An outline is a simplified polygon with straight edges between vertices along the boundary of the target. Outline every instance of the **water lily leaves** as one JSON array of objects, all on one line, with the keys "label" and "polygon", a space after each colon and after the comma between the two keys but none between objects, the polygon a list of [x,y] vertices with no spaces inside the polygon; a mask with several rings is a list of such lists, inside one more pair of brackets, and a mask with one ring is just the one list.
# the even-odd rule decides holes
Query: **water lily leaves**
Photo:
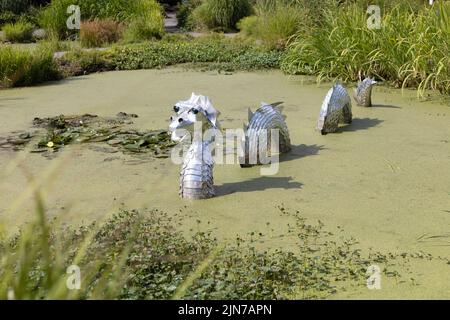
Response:
[{"label": "water lily leaves", "polygon": [[138,144],[126,144],[128,145],[124,145],[124,148],[129,151],[134,152],[140,152],[140,148]]},{"label": "water lily leaves", "polygon": [[[125,153],[136,154],[147,153],[152,156],[160,158],[169,158],[170,150],[175,144],[170,139],[168,132],[164,130],[144,131],[143,132],[125,127],[130,124],[130,119],[137,118],[137,115],[121,112],[114,118],[105,118],[94,115],[87,114],[79,116],[66,116],[62,115],[49,118],[34,118],[33,125],[38,128],[46,130],[31,152],[38,153],[44,153],[48,151],[54,152],[67,145],[78,143],[105,143],[113,148],[117,148]],[[13,146],[18,146],[22,147],[28,144],[35,135],[28,132],[19,132],[14,136],[6,138],[6,142],[0,141],[1,148],[22,149]]]}]

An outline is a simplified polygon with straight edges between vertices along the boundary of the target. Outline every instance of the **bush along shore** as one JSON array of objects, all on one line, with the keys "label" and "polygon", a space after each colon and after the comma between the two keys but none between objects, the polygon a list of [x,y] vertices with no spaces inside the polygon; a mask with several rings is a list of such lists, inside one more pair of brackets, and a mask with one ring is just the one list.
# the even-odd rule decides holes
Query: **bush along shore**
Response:
[{"label": "bush along shore", "polygon": [[103,50],[90,50],[76,49],[57,55],[52,59],[53,53],[49,45],[41,45],[33,50],[25,51],[21,49],[9,47],[0,47],[0,87],[11,87],[36,84],[50,80],[57,80],[65,77],[82,75],[94,72],[117,70],[128,70],[160,68],[178,64],[191,64],[190,67],[200,67],[226,71],[243,70],[258,70],[279,68],[284,53],[276,50],[268,50],[253,44],[219,36],[201,38],[173,37],[169,36],[160,41],[153,41],[137,44],[119,45]]}]

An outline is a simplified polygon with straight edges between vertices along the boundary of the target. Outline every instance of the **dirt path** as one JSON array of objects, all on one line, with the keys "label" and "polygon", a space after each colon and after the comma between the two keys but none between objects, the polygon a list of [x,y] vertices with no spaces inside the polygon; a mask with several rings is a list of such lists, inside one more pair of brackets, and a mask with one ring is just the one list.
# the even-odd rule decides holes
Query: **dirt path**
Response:
[{"label": "dirt path", "polygon": [[[177,195],[179,167],[168,159],[143,161],[121,154],[107,154],[86,146],[79,150],[68,148],[55,159],[50,161],[37,154],[26,154],[22,167],[38,177],[44,175],[48,167],[67,156],[57,174],[43,183],[48,210],[51,215],[73,224],[101,219],[105,213],[118,207],[135,208],[143,206],[159,208],[169,212],[188,211],[203,221],[208,221],[218,237],[232,237],[255,230],[267,230],[267,223],[281,230],[286,223],[277,213],[276,206],[282,204],[287,208],[298,210],[308,219],[324,221],[327,229],[334,231],[344,230],[343,236],[356,238],[363,250],[375,249],[383,252],[424,251],[437,256],[450,257],[450,106],[434,102],[418,102],[413,91],[401,91],[378,87],[374,90],[374,108],[355,108],[353,125],[341,129],[339,133],[322,136],[314,131],[320,105],[330,85],[301,84],[300,78],[289,78],[277,72],[218,75],[214,73],[187,72],[175,68],[162,70],[118,72],[89,75],[39,87],[0,91],[0,137],[14,130],[27,129],[34,117],[89,113],[110,116],[122,111],[139,114],[135,127],[150,129],[166,128],[172,105],[177,101],[188,97],[192,91],[210,96],[216,107],[222,111],[223,128],[240,128],[247,117],[247,107],[256,108],[261,101],[285,101],[285,111],[294,147],[292,153],[283,158],[278,176],[260,177],[259,168],[243,170],[237,165],[217,165],[214,173],[219,195],[211,200],[191,203],[180,200]],[[370,292],[364,287],[349,291],[340,297],[397,298],[450,297],[450,265],[410,263],[421,286],[406,284],[399,287],[390,279],[386,290],[378,293]],[[23,169],[17,169],[0,178],[0,217],[9,231],[28,220],[33,215],[33,200],[29,197],[13,211],[14,201],[28,186]],[[4,172],[11,160],[21,154],[0,150],[0,173]],[[275,242],[271,246],[289,247],[291,243]],[[190,225],[185,226],[186,230],[196,226],[195,218]]]},{"label": "dirt path", "polygon": [[172,33],[179,32],[177,14],[177,12],[172,10],[170,11],[166,11],[166,16],[164,20],[164,23],[166,32]]}]

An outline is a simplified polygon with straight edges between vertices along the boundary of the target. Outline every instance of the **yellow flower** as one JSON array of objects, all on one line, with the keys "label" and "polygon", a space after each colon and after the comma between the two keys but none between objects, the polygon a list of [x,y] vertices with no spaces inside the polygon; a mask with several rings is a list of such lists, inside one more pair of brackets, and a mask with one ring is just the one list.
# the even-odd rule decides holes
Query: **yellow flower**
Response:
[{"label": "yellow flower", "polygon": [[51,141],[47,143],[47,147],[49,148],[53,148],[54,147],[54,143]]}]

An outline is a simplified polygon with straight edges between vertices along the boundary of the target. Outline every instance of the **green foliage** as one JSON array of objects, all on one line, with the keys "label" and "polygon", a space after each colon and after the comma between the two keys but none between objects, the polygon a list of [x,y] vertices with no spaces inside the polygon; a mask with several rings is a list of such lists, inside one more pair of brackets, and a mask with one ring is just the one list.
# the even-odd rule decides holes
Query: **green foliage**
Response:
[{"label": "green foliage", "polygon": [[188,30],[193,30],[195,27],[195,22],[192,15],[193,11],[202,4],[202,0],[189,0],[185,1],[181,4],[177,13],[178,25],[181,29]]},{"label": "green foliage", "polygon": [[245,18],[238,23],[238,28],[247,36],[262,40],[265,45],[271,48],[283,49],[286,45],[289,39],[300,30],[304,31],[311,26],[307,24],[308,16],[305,10],[296,5],[282,1],[259,0],[255,6],[256,16],[249,17]]},{"label": "green foliage", "polygon": [[67,9],[70,4],[79,5],[81,10],[81,16],[82,20],[93,20],[97,18],[102,19],[110,18],[114,20],[128,23],[138,19],[147,21],[147,30],[163,30],[163,18],[161,6],[154,0],[136,0],[131,2],[127,0],[54,0],[48,7],[43,10],[40,19],[40,23],[45,29],[49,30],[49,33],[60,38],[64,38],[74,33],[66,29],[66,22],[68,18]]},{"label": "green foliage", "polygon": [[124,36],[124,40],[128,43],[139,42],[147,40],[155,39],[159,39],[163,36],[164,32],[164,20],[163,16],[159,10],[152,10],[143,15],[136,18],[130,22],[126,29]]},{"label": "green foliage", "polygon": [[5,40],[12,42],[20,42],[18,43],[31,42],[33,39],[33,35],[34,27],[31,23],[19,21],[13,24],[6,24],[2,29],[4,36]]},{"label": "green foliage", "polygon": [[46,47],[41,46],[31,51],[29,51],[13,48],[9,46],[0,46],[0,88],[5,87],[28,86],[51,80],[55,80],[61,78],[53,59],[53,51]]},{"label": "green foliage", "polygon": [[244,36],[249,37],[256,38],[259,36],[260,32],[260,17],[256,16],[249,16],[242,19],[238,22],[237,27],[241,32]]},{"label": "green foliage", "polygon": [[450,3],[443,3],[433,6],[424,6],[418,10],[403,2],[386,11],[383,15],[381,29],[367,29],[367,14],[360,6],[354,5],[342,6],[334,10],[329,10],[324,13],[324,19],[320,27],[310,34],[300,32],[290,46],[286,58],[282,63],[282,69],[288,73],[314,74],[321,78],[337,78],[356,81],[360,70],[367,74],[372,74],[383,80],[391,81],[398,86],[411,86],[419,88],[419,94],[423,94],[425,89],[436,89],[444,93],[450,93],[450,57],[448,53],[450,49]]},{"label": "green foliage", "polygon": [[200,28],[205,28],[213,30],[220,30],[224,31],[235,30],[237,22],[243,18],[250,15],[252,11],[251,3],[247,0],[205,0],[201,5],[194,10],[192,14],[196,26]]},{"label": "green foliage", "polygon": [[214,69],[241,70],[252,70],[278,67],[282,54],[271,51],[266,51],[254,46],[241,41],[236,41],[231,39],[210,37],[180,41],[165,40],[157,42],[151,42],[143,44],[115,47],[110,51],[109,56],[116,69],[123,70],[146,69],[159,68],[171,65],[187,63],[203,66],[207,63]]},{"label": "green foliage", "polygon": [[112,43],[116,42],[122,37],[123,29],[123,25],[113,20],[107,19],[97,20],[83,22],[81,25],[80,34],[80,40],[81,44],[85,47],[100,47]]},{"label": "green foliage", "polygon": [[40,12],[39,21],[40,26],[44,28],[49,38],[59,39],[60,38],[66,38],[74,32],[69,30],[68,31],[66,23],[68,18],[67,9],[71,4],[75,4],[73,0],[55,0],[57,1],[52,1],[50,5]]},{"label": "green foliage", "polygon": [[[263,234],[256,235],[252,232],[248,240],[238,237],[233,243],[221,243],[208,231],[198,231],[189,236],[177,230],[183,218],[169,216],[163,212],[154,210],[142,214],[136,211],[122,211],[102,223],[76,229],[56,227],[47,223],[43,202],[38,200],[37,219],[14,238],[0,240],[0,298],[33,299],[165,299],[173,298],[196,299],[283,299],[295,297],[310,298],[323,298],[333,294],[339,289],[339,282],[348,281],[363,284],[367,267],[372,257],[363,258],[359,250],[355,249],[353,240],[336,243],[330,239],[330,233],[323,230],[323,224],[310,225],[299,214],[280,209],[286,219],[293,219],[294,223],[289,225],[287,235],[296,239],[296,251],[283,250],[265,251],[256,248],[256,243],[268,240]],[[69,290],[66,286],[67,277],[66,268],[72,265],[78,266],[82,274],[80,290]]]},{"label": "green foliage", "polygon": [[[153,41],[139,44],[116,46],[106,50],[82,50],[54,40],[41,43],[37,49],[29,51],[5,46],[0,47],[0,87],[8,87],[34,85],[49,80],[55,80],[61,77],[76,76],[96,72],[115,70],[129,70],[161,68],[167,66],[179,64],[189,64],[194,68],[201,67],[202,69],[231,71],[238,70],[254,70],[278,68],[285,53],[279,51],[267,50],[239,40],[228,39],[223,37],[208,37],[197,39],[190,38],[186,36],[170,36],[158,41]],[[63,50],[68,52],[59,58],[53,60],[53,52]]]},{"label": "green foliage", "polygon": [[65,54],[62,58],[56,59],[56,63],[61,73],[64,77],[77,76],[92,73],[106,71],[110,71],[115,69],[114,65],[108,57],[107,52],[94,50],[86,51],[78,49],[73,49]]}]

